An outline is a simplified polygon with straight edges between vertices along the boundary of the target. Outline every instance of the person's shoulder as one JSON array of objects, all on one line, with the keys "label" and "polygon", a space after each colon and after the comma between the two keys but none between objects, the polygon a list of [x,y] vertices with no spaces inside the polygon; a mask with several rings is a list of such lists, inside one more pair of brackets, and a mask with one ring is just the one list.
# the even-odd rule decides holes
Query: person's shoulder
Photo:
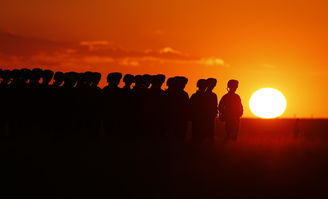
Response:
[{"label": "person's shoulder", "polygon": [[235,97],[240,99],[240,96],[238,94],[234,93],[234,95]]},{"label": "person's shoulder", "polygon": [[226,98],[229,97],[229,93],[227,93],[223,95],[222,98]]},{"label": "person's shoulder", "polygon": [[184,97],[188,97],[189,99],[189,94],[185,91],[183,91],[183,95]]},{"label": "person's shoulder", "polygon": [[212,96],[216,98],[217,98],[217,94],[213,92],[212,91],[211,96]]},{"label": "person's shoulder", "polygon": [[194,98],[198,96],[198,93],[196,92],[197,93],[193,93],[190,98]]}]

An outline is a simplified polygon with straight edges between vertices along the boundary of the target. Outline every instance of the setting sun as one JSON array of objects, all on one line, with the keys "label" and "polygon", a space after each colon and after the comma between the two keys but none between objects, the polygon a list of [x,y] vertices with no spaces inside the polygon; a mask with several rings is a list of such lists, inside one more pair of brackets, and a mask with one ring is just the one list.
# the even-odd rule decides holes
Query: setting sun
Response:
[{"label": "setting sun", "polygon": [[283,114],[286,108],[287,104],[286,100],[283,94],[279,91],[275,89],[271,88],[263,88],[261,89],[256,91],[251,97],[249,102],[249,106],[253,114],[261,118],[265,118],[267,119],[271,118],[275,118]]}]

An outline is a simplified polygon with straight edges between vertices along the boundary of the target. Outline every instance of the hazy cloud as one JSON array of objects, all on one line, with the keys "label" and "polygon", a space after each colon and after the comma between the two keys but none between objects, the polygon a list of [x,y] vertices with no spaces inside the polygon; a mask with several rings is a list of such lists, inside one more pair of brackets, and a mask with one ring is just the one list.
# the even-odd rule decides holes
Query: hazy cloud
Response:
[{"label": "hazy cloud", "polygon": [[112,63],[117,65],[137,67],[141,65],[145,62],[164,63],[191,64],[214,66],[221,66],[225,65],[224,60],[216,57],[200,57],[189,55],[173,48],[168,46],[161,49],[155,50],[151,49],[142,51],[128,50],[115,45],[111,42],[107,41],[83,41],[79,43],[59,42],[45,40],[34,38],[28,38],[15,35],[10,33],[0,32],[0,43],[2,44],[0,47],[0,64],[5,65],[14,65],[18,66],[25,65],[32,65],[36,66],[45,65],[57,66],[68,65],[87,65]]}]

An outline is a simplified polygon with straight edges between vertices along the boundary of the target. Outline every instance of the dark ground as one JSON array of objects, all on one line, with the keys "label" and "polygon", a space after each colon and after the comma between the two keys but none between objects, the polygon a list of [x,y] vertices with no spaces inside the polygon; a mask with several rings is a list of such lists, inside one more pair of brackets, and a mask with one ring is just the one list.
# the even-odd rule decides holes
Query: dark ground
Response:
[{"label": "dark ground", "polygon": [[271,120],[243,119],[241,123],[240,139],[236,142],[223,142],[223,134],[222,125],[218,120],[217,140],[215,144],[205,144],[201,146],[195,146],[189,143],[179,145],[169,142],[140,139],[127,140],[102,136],[95,138],[75,137],[24,136],[1,139],[1,191],[1,198],[136,198],[306,198],[328,198],[328,120],[301,120],[299,125],[300,129],[300,135],[296,140],[293,136],[294,126],[294,120]]}]

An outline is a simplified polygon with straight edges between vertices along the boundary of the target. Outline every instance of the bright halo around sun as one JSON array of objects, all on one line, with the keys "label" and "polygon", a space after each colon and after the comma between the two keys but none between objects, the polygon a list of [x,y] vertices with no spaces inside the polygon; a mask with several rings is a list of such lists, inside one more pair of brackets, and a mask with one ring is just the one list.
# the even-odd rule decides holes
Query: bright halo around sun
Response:
[{"label": "bright halo around sun", "polygon": [[249,102],[249,106],[251,110],[252,113],[261,118],[269,119],[278,117],[283,114],[287,106],[286,98],[284,96],[281,92],[276,89],[270,88],[263,88],[261,89],[256,91],[251,97]]}]

